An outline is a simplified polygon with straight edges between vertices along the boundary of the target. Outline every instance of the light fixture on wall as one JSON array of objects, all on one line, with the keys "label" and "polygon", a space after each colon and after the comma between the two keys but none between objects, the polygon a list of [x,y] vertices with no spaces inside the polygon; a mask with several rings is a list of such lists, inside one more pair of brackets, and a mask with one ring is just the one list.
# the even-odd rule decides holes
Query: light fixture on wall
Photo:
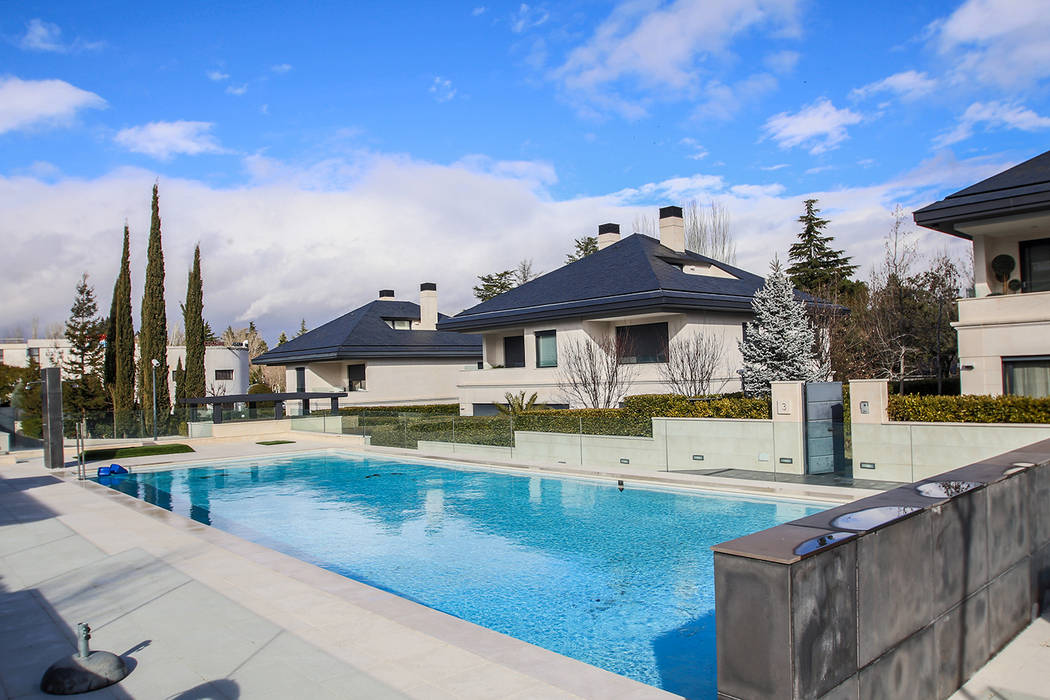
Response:
[{"label": "light fixture on wall", "polygon": [[965,364],[960,366],[960,371],[970,371],[974,370],[974,365],[969,364]]}]

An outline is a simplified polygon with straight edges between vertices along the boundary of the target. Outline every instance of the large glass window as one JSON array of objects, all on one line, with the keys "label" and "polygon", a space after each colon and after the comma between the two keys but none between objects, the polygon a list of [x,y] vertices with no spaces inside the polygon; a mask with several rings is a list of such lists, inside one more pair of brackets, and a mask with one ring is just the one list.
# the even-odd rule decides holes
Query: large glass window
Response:
[{"label": "large glass window", "polygon": [[365,375],[365,364],[354,364],[347,366],[347,374],[348,380],[347,387],[348,391],[362,391],[366,390]]},{"label": "large glass window", "polygon": [[214,371],[214,379],[217,381],[228,381],[233,379],[234,370],[230,369],[218,369]]},{"label": "large glass window", "polygon": [[524,336],[510,336],[504,338],[504,367],[525,367]]},{"label": "large glass window", "polygon": [[1005,394],[1038,398],[1043,397],[1050,397],[1050,355],[1039,357],[1013,358],[1004,358],[1002,362],[1003,372],[1003,389]]},{"label": "large glass window", "polygon": [[1050,238],[1030,241],[1025,241],[1020,244],[1022,287],[1023,292],[1050,291]]},{"label": "large glass window", "polygon": [[546,367],[557,367],[557,348],[556,331],[550,330],[548,331],[540,331],[535,333],[536,343],[536,366],[541,368]]},{"label": "large glass window", "polygon": [[623,363],[667,363],[668,331],[668,323],[654,323],[631,326],[620,326],[616,328],[616,334],[617,348]]},{"label": "large glass window", "polygon": [[295,369],[296,377],[296,392],[305,392],[306,388],[305,371],[305,367],[299,367]]}]

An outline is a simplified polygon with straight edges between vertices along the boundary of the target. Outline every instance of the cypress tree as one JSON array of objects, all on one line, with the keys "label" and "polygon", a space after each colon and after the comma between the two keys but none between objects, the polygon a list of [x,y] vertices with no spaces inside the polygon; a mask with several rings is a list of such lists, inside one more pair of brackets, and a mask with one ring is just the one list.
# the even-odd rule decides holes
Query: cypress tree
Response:
[{"label": "cypress tree", "polygon": [[173,416],[177,426],[181,430],[181,423],[185,422],[186,418],[187,408],[185,404],[180,403],[180,399],[186,398],[186,372],[183,365],[181,356],[177,362],[177,366],[174,373],[175,377],[175,403],[173,409]]},{"label": "cypress tree", "polygon": [[804,303],[795,299],[794,290],[788,278],[781,269],[778,261],[774,260],[764,286],[757,291],[751,301],[755,321],[747,323],[745,337],[739,344],[743,362],[745,392],[759,394],[769,394],[771,381],[820,381],[826,377],[827,369],[818,366],[814,351],[814,333],[809,321]]},{"label": "cypress tree", "polygon": [[206,393],[205,354],[205,324],[203,318],[203,302],[202,279],[200,264],[200,252],[199,245],[195,248],[193,264],[188,276],[188,281],[186,301],[183,307],[186,349],[185,379],[182,387],[183,393],[181,398],[192,397],[204,397]]},{"label": "cypress tree", "polygon": [[804,201],[805,211],[797,220],[803,224],[803,229],[799,234],[799,241],[789,248],[789,260],[793,262],[786,271],[794,287],[811,292],[833,289],[840,291],[849,285],[849,279],[858,266],[850,264],[851,257],[842,255],[844,251],[832,249],[829,244],[834,238],[824,232],[830,221],[819,216],[820,209],[816,207],[817,199],[808,199]]},{"label": "cypress tree", "polygon": [[130,235],[128,227],[125,223],[122,255],[118,277],[115,285],[111,325],[113,336],[107,335],[107,350],[113,348],[114,370],[112,389],[113,409],[118,415],[118,422],[130,422],[130,412],[134,410],[135,398],[135,334],[133,322],[131,299],[130,246]]},{"label": "cypress tree", "polygon": [[[164,293],[164,267],[159,210],[158,185],[153,186],[151,224],[148,244],[146,273],[142,303],[139,342],[139,401],[143,409],[147,432],[152,431],[153,375],[157,377],[156,400],[158,423],[170,413],[170,403],[167,378],[169,369],[166,362],[167,342],[166,315]],[[151,362],[155,359],[160,363],[155,372]]]},{"label": "cypress tree", "polygon": [[115,283],[111,301],[110,311],[106,321],[104,336],[105,343],[103,369],[103,384],[108,394],[112,397],[116,376],[116,348],[115,344],[116,330],[116,317],[120,276],[118,272],[118,277]]}]

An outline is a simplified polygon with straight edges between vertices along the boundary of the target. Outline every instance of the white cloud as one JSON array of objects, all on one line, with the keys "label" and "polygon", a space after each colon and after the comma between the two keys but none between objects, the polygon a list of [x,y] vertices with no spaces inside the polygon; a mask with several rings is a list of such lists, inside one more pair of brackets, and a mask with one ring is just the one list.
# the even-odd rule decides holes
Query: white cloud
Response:
[{"label": "white cloud", "polygon": [[799,52],[788,50],[783,50],[767,55],[764,60],[765,65],[771,70],[777,73],[782,74],[790,73],[796,66],[801,56]]},{"label": "white cloud", "polygon": [[486,12],[487,8],[484,6],[478,6],[473,8],[472,12],[472,16],[479,16]]},{"label": "white cloud", "polygon": [[655,10],[652,3],[623,1],[598,27],[588,41],[572,50],[565,63],[552,74],[568,92],[576,94],[589,101],[615,100],[622,81],[649,91],[659,91],[664,98],[669,91],[683,94],[698,89],[702,83],[704,72],[700,63],[714,56],[723,56],[734,39],[747,32],[762,28],[783,33],[794,31],[796,26],[796,0],[724,0],[720,2],[696,2],[692,0],[678,0]]},{"label": "white cloud", "polygon": [[744,107],[758,102],[760,98],[774,91],[778,84],[776,79],[768,73],[758,73],[731,85],[727,85],[717,80],[710,81],[702,90],[703,97],[692,113],[695,118],[703,120],[708,119],[727,121],[736,116]]},{"label": "white cloud", "polygon": [[785,163],[775,164],[776,165],[766,166],[760,167],[761,170],[766,171],[776,171],[785,168],[789,167],[789,164]]},{"label": "white cloud", "polygon": [[240,85],[230,85],[226,87],[225,92],[228,94],[236,96],[242,96],[247,92],[249,84],[245,83]]},{"label": "white cloud", "polygon": [[995,129],[1014,129],[1030,132],[1050,128],[1050,117],[1041,116],[1029,109],[1017,104],[1010,104],[999,102],[975,102],[968,107],[953,129],[937,137],[934,142],[936,146],[941,147],[971,138],[977,125],[983,124],[986,132]]},{"label": "white cloud", "polygon": [[850,96],[856,99],[863,99],[875,94],[886,92],[892,93],[907,101],[911,101],[930,93],[937,85],[937,81],[931,78],[924,72],[917,72],[913,70],[909,70],[891,75],[883,79],[855,89],[851,91]]},{"label": "white cloud", "polygon": [[938,51],[952,61],[954,78],[960,82],[976,81],[1007,88],[1026,87],[1050,75],[1050,13],[1045,2],[1034,0],[967,0],[947,18],[934,23],[931,27],[931,34]]},{"label": "white cloud", "polygon": [[163,160],[170,159],[174,154],[193,155],[225,152],[218,143],[211,131],[213,124],[209,122],[191,121],[175,121],[173,122],[152,122],[145,125],[127,128],[118,132],[114,138],[116,142],[131,151],[144,154]]},{"label": "white cloud", "polygon": [[446,102],[452,100],[456,94],[456,89],[452,87],[452,83],[450,79],[443,78],[439,76],[436,76],[428,89],[429,92],[437,102]]},{"label": "white cloud", "polygon": [[690,149],[691,152],[686,156],[689,158],[695,160],[700,160],[704,158],[709,154],[707,150],[693,138],[685,137],[680,140],[678,144],[685,146]]},{"label": "white cloud", "polygon": [[[206,317],[216,329],[254,319],[269,340],[296,327],[303,316],[311,328],[374,298],[377,288],[394,288],[404,298],[413,298],[421,280],[438,282],[441,312],[453,313],[474,303],[470,290],[478,274],[511,267],[521,258],[533,258],[538,269],[549,270],[561,265],[575,238],[609,220],[627,225],[640,213],[654,217],[656,205],[716,198],[730,210],[741,267],[764,274],[773,252],[784,258],[795,237],[803,198],[816,197],[831,223],[836,242],[863,267],[878,259],[894,202],[916,208],[1013,164],[984,158],[958,162],[946,152],[889,181],[829,191],[785,191],[781,185],[728,184],[721,176],[702,174],[649,183],[602,196],[555,200],[535,180],[553,181],[553,169],[543,164],[506,164],[477,155],[451,167],[377,153],[356,161],[328,162],[316,172],[353,171],[352,181],[306,190],[286,174],[314,170],[313,164],[295,167],[260,156],[255,165],[268,169],[270,178],[235,188],[215,187],[201,181],[163,178],[160,186],[170,318],[176,319],[194,244],[202,242]],[[68,304],[80,274],[86,270],[101,294],[116,276],[123,220],[132,227],[132,269],[142,270],[149,224],[150,190],[158,173],[127,167],[94,179],[64,178],[51,183],[27,176],[0,176],[0,233],[10,274],[0,277],[0,298],[6,299],[4,323],[60,320],[68,314]],[[930,232],[932,250],[955,240]],[[141,286],[136,287],[134,305],[138,309]]]},{"label": "white cloud", "polygon": [[230,78],[230,75],[221,71],[216,69],[217,70],[210,70],[206,72],[206,76],[211,80],[217,82],[225,81]]},{"label": "white cloud", "polygon": [[804,171],[808,175],[816,174],[834,169],[837,167],[833,165],[824,165],[812,167]]},{"label": "white cloud", "polygon": [[549,18],[549,14],[545,9],[534,7],[522,2],[516,12],[512,13],[510,20],[510,24],[511,30],[515,33],[522,33],[530,29],[543,25]]},{"label": "white cloud", "polygon": [[781,148],[790,148],[798,146],[807,146],[811,154],[817,154],[833,149],[848,137],[846,126],[858,123],[863,119],[861,115],[848,109],[837,109],[827,98],[822,98],[793,114],[783,112],[769,118],[763,128],[765,136],[774,139]]},{"label": "white cloud", "polygon": [[79,110],[93,108],[106,108],[107,102],[96,94],[76,87],[62,80],[22,80],[16,77],[0,77],[0,133],[24,128],[34,125],[60,125],[69,123]]},{"label": "white cloud", "polygon": [[18,42],[20,48],[28,50],[63,53],[72,53],[87,50],[95,50],[104,47],[104,42],[87,42],[79,38],[70,43],[64,43],[62,39],[62,30],[58,25],[35,18],[27,23],[25,33]]},{"label": "white cloud", "polygon": [[281,63],[283,64],[278,64],[271,67],[271,71],[277,74],[286,74],[292,70],[292,66],[287,63]]}]

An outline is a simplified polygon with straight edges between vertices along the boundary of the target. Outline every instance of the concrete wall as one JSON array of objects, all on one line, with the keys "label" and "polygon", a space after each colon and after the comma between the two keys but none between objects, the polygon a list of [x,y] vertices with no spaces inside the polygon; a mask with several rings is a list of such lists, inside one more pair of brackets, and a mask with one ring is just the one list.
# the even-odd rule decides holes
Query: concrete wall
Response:
[{"label": "concrete wall", "polygon": [[[536,392],[539,402],[559,404],[567,403],[573,408],[580,408],[560,389],[558,367],[536,367],[536,332],[555,330],[559,359],[571,344],[594,340],[614,338],[616,326],[666,322],[668,326],[669,341],[688,337],[697,332],[712,333],[723,340],[724,354],[722,365],[712,386],[712,391],[738,391],[741,385],[736,371],[742,364],[737,343],[742,337],[742,324],[751,318],[749,314],[708,312],[685,314],[649,314],[590,320],[572,319],[531,324],[515,328],[503,328],[483,333],[483,370],[463,370],[458,380],[458,392],[462,415],[473,415],[473,404],[505,403],[505,393]],[[667,393],[672,390],[661,376],[659,364],[640,364],[632,366],[634,377],[628,394]],[[503,339],[509,336],[524,336],[525,368],[504,368]]]},{"label": "concrete wall", "polygon": [[855,380],[850,382],[851,422],[854,477],[889,481],[908,482],[929,477],[950,468],[970,463],[1050,437],[1050,424],[996,424],[897,422],[889,420],[887,411],[888,397],[886,380]]},{"label": "concrete wall", "polygon": [[[339,401],[341,406],[398,405],[441,403],[455,403],[457,399],[457,380],[465,366],[477,364],[468,357],[454,358],[388,359],[378,358],[363,360],[365,365],[366,389],[362,391],[353,391]],[[318,392],[338,392],[347,390],[347,364],[360,364],[361,361],[320,362],[286,366],[286,387],[293,392],[296,386],[296,367],[306,367],[306,390]]]},{"label": "concrete wall", "polygon": [[[942,474],[936,481],[946,481],[954,495],[923,495],[914,483],[714,547],[719,697],[725,700],[828,698],[904,698],[922,700],[948,697],[1028,623],[1050,580],[1050,440]],[[884,508],[892,514],[882,523],[852,524],[838,519],[871,508]],[[797,549],[806,542],[817,543],[812,551]]]},{"label": "concrete wall", "polygon": [[469,446],[435,441],[419,441],[419,451],[444,456],[469,452],[476,457],[536,464],[605,467],[628,466],[655,471],[730,468],[797,474],[804,471],[802,428],[802,382],[776,382],[773,388],[774,419],[652,418],[653,437],[614,436],[524,431],[514,431],[514,447]]}]

